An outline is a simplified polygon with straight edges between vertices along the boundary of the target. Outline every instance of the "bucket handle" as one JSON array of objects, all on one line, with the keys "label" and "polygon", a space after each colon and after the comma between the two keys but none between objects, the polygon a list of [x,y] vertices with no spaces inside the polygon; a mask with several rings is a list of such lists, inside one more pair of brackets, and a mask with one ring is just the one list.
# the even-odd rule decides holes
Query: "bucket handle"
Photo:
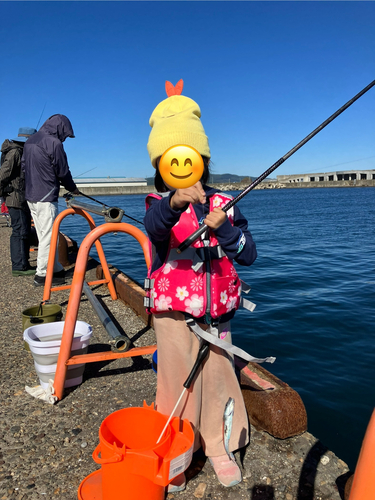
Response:
[{"label": "bucket handle", "polygon": [[34,316],[30,316],[29,319],[30,323],[33,324],[39,324],[45,322],[40,317]]},{"label": "bucket handle", "polygon": [[[48,300],[44,300],[40,302],[38,310],[36,316],[29,316],[29,320],[31,324],[37,324],[44,323],[44,320],[39,317],[43,315],[43,311],[42,306],[48,304],[49,302]],[[56,321],[61,321],[63,316],[62,310],[55,315],[56,319]]]},{"label": "bucket handle", "polygon": [[[97,447],[95,449],[92,455],[94,461],[99,464],[105,464],[116,463],[121,461],[123,457],[119,452],[115,452],[113,456],[109,458],[104,459],[100,457],[99,458],[99,453],[101,453],[101,443],[99,443]],[[114,442],[114,446],[117,448]]]}]

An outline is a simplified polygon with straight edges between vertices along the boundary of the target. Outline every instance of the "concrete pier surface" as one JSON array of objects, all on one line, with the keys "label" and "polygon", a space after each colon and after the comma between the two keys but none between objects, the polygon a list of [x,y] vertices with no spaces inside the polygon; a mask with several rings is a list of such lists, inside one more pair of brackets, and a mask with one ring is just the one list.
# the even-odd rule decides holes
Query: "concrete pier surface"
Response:
[{"label": "concrete pier surface", "polygon": [[[100,468],[92,459],[92,453],[99,442],[98,431],[104,418],[118,409],[142,406],[144,400],[150,405],[155,399],[156,377],[151,365],[151,356],[118,359],[113,361],[91,363],[86,365],[83,382],[80,386],[64,390],[64,398],[54,406],[36,399],[25,392],[25,385],[32,387],[39,385],[31,353],[23,348],[22,313],[25,309],[39,304],[42,299],[43,287],[33,287],[33,276],[12,277],[9,250],[10,228],[0,225],[1,314],[0,335],[1,360],[0,449],[0,500],[27,500],[54,499],[75,500],[80,483],[91,473]],[[187,472],[188,482],[186,490],[180,493],[166,495],[167,499],[183,500],[199,498],[215,500],[343,500],[346,480],[351,474],[346,464],[309,432],[283,439],[279,439],[251,425],[251,439],[247,448],[236,453],[237,462],[242,464],[243,482],[230,489],[220,485],[209,462],[202,453],[196,453]],[[93,292],[108,311],[115,324],[131,338],[136,347],[155,344],[154,330],[145,321],[121,300],[113,301],[105,285],[92,287]],[[94,330],[88,352],[110,351],[108,335],[86,297],[82,296],[77,319],[89,323]],[[70,290],[52,292],[51,302],[61,306],[65,317]],[[86,281],[97,278],[97,262],[89,260]],[[67,267],[67,280],[70,284],[75,268],[73,264]],[[31,252],[31,264],[36,265],[36,252]]]}]

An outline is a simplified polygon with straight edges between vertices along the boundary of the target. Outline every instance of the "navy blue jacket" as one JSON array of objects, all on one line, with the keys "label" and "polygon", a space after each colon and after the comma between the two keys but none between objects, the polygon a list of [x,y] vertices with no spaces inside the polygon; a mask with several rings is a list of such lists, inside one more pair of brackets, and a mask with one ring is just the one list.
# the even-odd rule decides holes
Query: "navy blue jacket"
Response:
[{"label": "navy blue jacket", "polygon": [[42,126],[39,131],[31,136],[25,143],[22,160],[22,167],[25,172],[25,199],[31,202],[57,202],[60,188],[60,183],[67,191],[74,191],[76,187],[71,175],[62,142],[68,137],[75,137],[73,131],[72,126],[69,120],[65,115],[57,114],[50,117]]},{"label": "navy blue jacket", "polygon": [[[188,205],[181,210],[173,210],[170,206],[170,199],[173,195],[175,191],[171,191],[169,196],[164,196],[162,200],[152,200],[151,206],[146,212],[144,222],[149,238],[155,249],[155,256],[152,265],[152,272],[160,267],[165,261],[168,251],[169,236],[172,228],[178,221],[181,215]],[[246,219],[242,214],[236,204],[234,207],[234,227],[228,219],[214,232],[216,237],[229,259],[233,260],[241,265],[248,266],[254,262],[257,256],[256,247],[251,234],[248,228],[248,223]],[[206,203],[193,205],[198,221],[203,224],[203,220],[209,212],[209,198],[219,191],[206,185],[203,187],[206,193]],[[242,235],[244,235],[246,240],[242,247],[243,240]]]}]

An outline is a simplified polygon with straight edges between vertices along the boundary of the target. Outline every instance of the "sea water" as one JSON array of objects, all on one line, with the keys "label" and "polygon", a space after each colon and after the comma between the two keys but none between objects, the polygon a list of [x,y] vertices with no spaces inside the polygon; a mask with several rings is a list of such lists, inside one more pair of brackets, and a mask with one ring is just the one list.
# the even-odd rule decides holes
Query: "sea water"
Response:
[{"label": "sea water", "polygon": [[[251,285],[250,300],[258,304],[253,314],[243,310],[237,312],[232,325],[234,343],[256,357],[276,356],[276,362],[271,365],[267,363],[263,366],[288,384],[299,393],[306,407],[308,418],[308,430],[354,470],[365,431],[375,404],[375,201],[375,188],[329,188],[299,189],[254,190],[241,200],[238,206],[249,222],[249,227],[257,246],[258,258],[250,268],[236,266],[241,278]],[[146,267],[141,247],[130,235],[106,235],[101,238],[107,261],[142,284],[146,274]],[[145,212],[144,195],[97,196],[101,202],[124,209],[126,214],[142,222]],[[87,222],[78,215],[65,218],[60,229],[80,244],[87,232]],[[104,218],[91,214],[97,224],[103,224]],[[123,220],[144,230],[143,226],[125,218]],[[97,258],[94,246],[91,254]],[[60,211],[65,207],[60,200]]]}]

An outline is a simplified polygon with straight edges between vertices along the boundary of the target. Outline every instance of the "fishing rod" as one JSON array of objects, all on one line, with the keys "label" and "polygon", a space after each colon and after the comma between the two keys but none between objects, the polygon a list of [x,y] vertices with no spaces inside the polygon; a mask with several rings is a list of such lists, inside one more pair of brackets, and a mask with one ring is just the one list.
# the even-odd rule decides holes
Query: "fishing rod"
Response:
[{"label": "fishing rod", "polygon": [[36,128],[37,130],[41,119],[47,103],[47,101],[44,106],[38,122]]},{"label": "fishing rod", "polygon": [[197,357],[193,367],[188,377],[183,385],[184,389],[182,391],[178,400],[167,421],[156,443],[158,444],[169,424],[182,398],[185,393],[190,387],[193,381],[197,371],[200,365],[206,357],[209,351],[209,342],[203,342],[199,349]]},{"label": "fishing rod", "polygon": [[[81,195],[109,209],[113,209],[115,207],[110,207],[110,206],[102,202],[79,191],[79,195]],[[142,225],[144,225],[143,222],[139,221],[136,219],[126,214],[124,210],[118,208],[117,210],[122,212],[121,215],[121,216],[125,215],[124,216]],[[101,215],[102,215],[102,213],[98,214]]]},{"label": "fishing rod", "polygon": [[98,167],[93,167],[95,168],[92,168],[74,177],[77,178],[97,168]]},{"label": "fishing rod", "polygon": [[79,190],[79,195],[81,195],[89,199],[90,199],[95,202],[104,206],[108,207],[110,206],[106,204],[97,200],[94,198],[85,194],[80,191]]},{"label": "fishing rod", "polygon": [[98,206],[77,201],[74,197],[70,198],[66,195],[66,202],[69,208],[78,208],[104,217],[105,222],[117,223],[121,222],[124,212],[121,208],[115,207],[111,207],[102,205],[101,209],[96,207]]},{"label": "fishing rod", "polygon": [[[231,208],[268,176],[285,161],[317,134],[365,93],[375,85],[375,79],[372,82],[339,109],[308,135],[286,154],[277,161],[240,193],[236,197],[229,201],[226,205],[221,208],[225,213]],[[209,228],[203,223],[202,226],[182,242],[176,250],[179,254],[185,250]]]}]

